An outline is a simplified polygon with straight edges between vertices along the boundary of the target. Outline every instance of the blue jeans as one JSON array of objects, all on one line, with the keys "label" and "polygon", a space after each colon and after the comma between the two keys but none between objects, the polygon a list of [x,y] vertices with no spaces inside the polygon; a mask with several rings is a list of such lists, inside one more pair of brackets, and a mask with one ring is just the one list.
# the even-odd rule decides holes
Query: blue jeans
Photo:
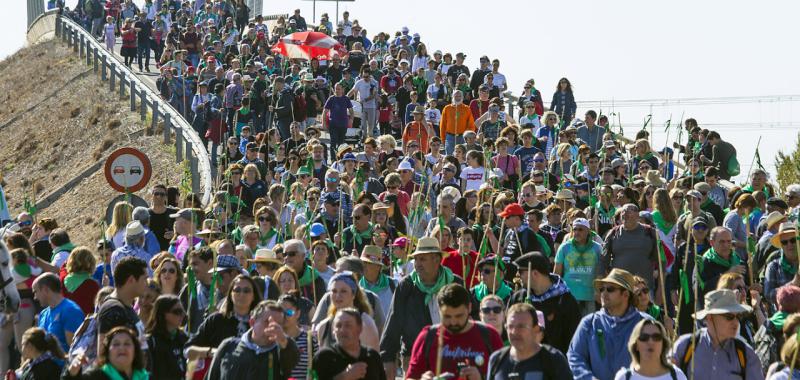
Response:
[{"label": "blue jeans", "polygon": [[452,155],[456,144],[464,144],[465,142],[463,135],[454,135],[448,133],[445,137],[445,150],[447,155]]}]

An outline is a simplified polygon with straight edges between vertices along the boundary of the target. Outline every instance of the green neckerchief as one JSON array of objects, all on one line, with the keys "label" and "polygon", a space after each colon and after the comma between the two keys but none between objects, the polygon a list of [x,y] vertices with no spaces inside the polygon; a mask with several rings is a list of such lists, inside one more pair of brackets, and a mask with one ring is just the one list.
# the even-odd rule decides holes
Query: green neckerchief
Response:
[{"label": "green neckerchief", "polygon": [[374,224],[370,222],[366,231],[362,232],[357,231],[355,225],[352,225],[346,228],[353,234],[352,240],[355,246],[361,246],[365,240],[368,242],[371,240],[374,228]]},{"label": "green neckerchief", "polygon": [[538,233],[534,233],[534,234],[537,239],[542,250],[546,257],[550,258],[552,256],[552,252],[549,245],[545,239]]},{"label": "green neckerchief", "polygon": [[787,273],[794,275],[796,274],[798,270],[798,265],[794,265],[790,264],[783,253],[781,253],[780,260],[780,265],[782,270]]},{"label": "green neckerchief", "polygon": [[31,269],[29,264],[25,263],[20,263],[22,264],[15,265],[13,268],[14,272],[15,272],[20,276],[25,278],[29,278],[31,275]]},{"label": "green neckerchief", "polygon": [[654,156],[653,153],[654,152],[648,152],[644,155],[642,156],[638,156],[637,154],[636,158],[640,160],[638,161],[645,161],[649,159]]},{"label": "green neckerchief", "polygon": [[[475,296],[478,302],[481,302],[483,298],[492,293],[491,291],[485,283],[481,282],[480,284],[472,288],[475,294]],[[504,300],[512,293],[512,289],[503,281],[500,279],[495,280],[500,282],[500,286],[494,294]]]},{"label": "green neckerchief", "polygon": [[776,313],[769,319],[773,324],[773,325],[779,329],[781,329],[784,325],[786,320],[790,314],[786,312],[780,311]]},{"label": "green neckerchief", "polygon": [[71,273],[66,276],[64,280],[64,284],[67,291],[71,293],[75,291],[79,286],[91,277],[90,273],[84,272],[79,272],[75,273]]},{"label": "green neckerchief", "polygon": [[433,286],[429,286],[423,283],[417,271],[413,271],[410,275],[412,282],[419,290],[425,294],[424,302],[427,305],[440,289],[446,285],[452,283],[454,280],[454,276],[451,270],[445,266],[441,266],[439,272],[436,282]]},{"label": "green neckerchief", "polygon": [[[123,376],[110,364],[104,364],[101,369],[106,376],[112,380],[124,380]],[[149,375],[146,370],[142,369],[135,369],[132,374],[131,380],[149,380]]]},{"label": "green neckerchief", "polygon": [[[754,193],[755,191],[751,184],[749,184],[743,188],[742,191],[745,192]],[[768,198],[771,197],[769,190],[769,189],[766,185],[760,190],[764,192],[766,197]]]},{"label": "green neckerchief", "polygon": [[278,232],[273,226],[267,233],[263,234],[260,239],[260,244],[265,245],[271,241],[271,240]]},{"label": "green neckerchief", "polygon": [[54,259],[56,254],[60,252],[65,251],[71,252],[76,246],[71,242],[69,242],[65,244],[57,247],[52,251],[53,253],[51,257],[51,262]]},{"label": "green neckerchief", "polygon": [[652,317],[657,320],[659,319],[662,313],[662,309],[657,305],[650,303],[650,304],[646,310],[646,313]]},{"label": "green neckerchief", "polygon": [[571,238],[569,241],[575,251],[581,254],[582,254],[590,250],[593,246],[591,238],[588,238],[586,244],[582,245],[579,245],[575,239],[576,238]]},{"label": "green neckerchief", "polygon": [[673,227],[675,223],[670,223],[665,220],[660,212],[661,211],[656,210],[651,213],[654,222],[658,229],[667,234]]},{"label": "green neckerchief", "polygon": [[602,216],[609,220],[613,221],[613,216],[616,212],[616,208],[612,204],[609,209],[604,210],[602,205],[600,201],[595,202],[595,208],[600,214]]},{"label": "green neckerchief", "polygon": [[250,109],[249,108],[241,107],[238,112],[242,115],[246,115],[250,113]]},{"label": "green neckerchief", "polygon": [[[722,257],[718,255],[712,247],[704,253],[703,258],[709,260],[714,263],[724,267],[729,268],[740,265],[741,261],[739,257],[735,252],[731,252],[730,257],[728,260],[723,259]],[[703,271],[702,264],[700,269],[701,273]]]},{"label": "green neckerchief", "polygon": [[700,208],[705,211],[708,205],[709,205],[713,202],[711,198],[706,198],[706,200],[705,201],[701,203]]},{"label": "green neckerchief", "polygon": [[373,285],[368,282],[363,275],[359,280],[359,285],[362,289],[366,289],[371,291],[377,294],[382,291],[389,287],[389,278],[384,274],[380,272],[377,283]]},{"label": "green neckerchief", "polygon": [[319,272],[315,269],[307,265],[302,276],[299,279],[299,286],[304,287],[312,284],[312,282],[319,278]]}]

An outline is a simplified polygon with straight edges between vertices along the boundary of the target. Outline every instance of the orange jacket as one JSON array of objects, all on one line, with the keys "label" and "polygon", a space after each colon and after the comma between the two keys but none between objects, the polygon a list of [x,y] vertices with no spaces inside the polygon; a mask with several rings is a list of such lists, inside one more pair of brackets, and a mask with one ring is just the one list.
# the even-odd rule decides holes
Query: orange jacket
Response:
[{"label": "orange jacket", "polygon": [[428,133],[425,127],[421,122],[413,121],[408,123],[403,133],[402,137],[403,147],[406,147],[411,141],[415,141],[419,140],[420,149],[425,155],[428,151],[428,143],[429,138]]},{"label": "orange jacket", "polygon": [[467,130],[476,131],[476,129],[470,108],[466,104],[455,105],[451,104],[444,107],[442,114],[440,125],[440,137],[444,142],[446,134],[461,135]]}]

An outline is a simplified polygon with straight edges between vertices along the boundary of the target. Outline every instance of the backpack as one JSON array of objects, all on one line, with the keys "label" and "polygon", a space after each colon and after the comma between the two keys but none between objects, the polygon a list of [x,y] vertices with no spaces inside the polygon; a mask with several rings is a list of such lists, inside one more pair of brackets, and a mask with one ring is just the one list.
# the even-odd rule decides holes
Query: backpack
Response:
[{"label": "backpack", "polygon": [[[690,367],[696,343],[701,337],[701,331],[696,331],[680,360],[679,367],[687,375]],[[737,338],[733,338],[737,357],[740,367],[742,380],[746,380],[747,357],[746,352],[746,343]]]},{"label": "backpack", "polygon": [[84,354],[88,360],[86,365],[81,368],[85,371],[94,363],[97,357],[97,333],[98,329],[97,322],[97,314],[92,314],[85,319],[74,334],[74,338],[72,344],[69,349],[67,357],[67,363],[71,363],[79,354]]},{"label": "backpack", "polygon": [[[429,361],[430,359],[430,351],[434,341],[437,337],[437,331],[439,328],[440,324],[437,324],[428,326],[427,332],[425,338],[423,349],[424,357],[426,361],[429,368],[434,368]],[[473,323],[480,333],[482,339],[485,345],[490,352],[492,348],[489,331],[488,327],[479,322]]]},{"label": "backpack", "polygon": [[729,158],[729,159],[727,163],[727,173],[732,177],[736,176],[740,174],[740,165],[736,156],[734,155]]},{"label": "backpack", "polygon": [[781,331],[776,329],[774,325],[769,321],[764,325],[760,326],[753,338],[754,344],[754,350],[762,365],[762,370],[765,374],[768,371],[770,364],[780,360],[779,349],[783,343],[780,338]]},{"label": "backpack", "polygon": [[[670,375],[672,379],[673,380],[677,380],[677,376],[674,367],[670,366],[669,369]],[[632,370],[628,367],[625,371],[625,380],[630,380],[632,376]]]}]

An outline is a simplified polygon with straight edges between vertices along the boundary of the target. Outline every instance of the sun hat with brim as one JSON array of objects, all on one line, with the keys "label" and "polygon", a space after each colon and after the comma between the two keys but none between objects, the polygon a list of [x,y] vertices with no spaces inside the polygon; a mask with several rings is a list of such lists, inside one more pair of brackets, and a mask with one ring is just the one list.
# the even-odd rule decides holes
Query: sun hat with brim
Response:
[{"label": "sun hat with brim", "polygon": [[168,215],[173,219],[180,218],[191,221],[194,219],[193,214],[193,210],[190,208],[184,208],[173,214]]},{"label": "sun hat with brim", "polygon": [[749,306],[740,304],[737,299],[736,292],[728,289],[722,289],[709,292],[705,296],[705,308],[695,313],[694,314],[695,319],[702,320],[708,315],[716,315],[733,313],[734,314],[749,312],[753,309]]},{"label": "sun hat with brim", "polygon": [[255,254],[253,259],[248,259],[247,262],[252,263],[270,263],[275,264],[279,266],[283,264],[277,257],[276,253],[272,250],[263,248],[257,250]]},{"label": "sun hat with brim", "polygon": [[353,148],[348,144],[341,144],[337,149],[337,155],[338,157],[342,157],[347,151],[352,152]]},{"label": "sun hat with brim", "polygon": [[537,185],[536,187],[535,185],[535,191],[537,196],[543,196],[549,199],[553,196],[553,192],[545,187],[541,185]]},{"label": "sun hat with brim", "polygon": [[377,202],[372,205],[371,210],[374,211],[383,210],[387,210],[391,208],[390,206],[382,202]]},{"label": "sun hat with brim", "polygon": [[381,248],[375,245],[366,245],[363,249],[360,258],[361,261],[365,263],[379,265],[383,268],[384,264],[382,261],[382,252]]},{"label": "sun hat with brim", "polygon": [[216,236],[220,236],[224,235],[224,233],[220,231],[208,229],[204,229],[196,233],[197,236],[201,236],[202,237],[207,236],[211,237]]},{"label": "sun hat with brim", "polygon": [[440,245],[438,239],[431,237],[424,237],[419,239],[415,250],[412,254],[411,257],[424,254],[435,253],[444,256],[445,253],[441,250]]},{"label": "sun hat with brim", "polygon": [[403,160],[399,165],[397,170],[399,171],[406,170],[413,170],[413,168],[411,164],[408,160]]},{"label": "sun hat with brim", "polygon": [[786,220],[786,216],[780,212],[776,211],[772,211],[767,217],[766,221],[766,225],[767,229],[771,229],[776,223],[778,223],[782,222]]},{"label": "sun hat with brim", "polygon": [[425,111],[423,106],[419,105],[417,105],[412,112],[412,114],[424,114]]},{"label": "sun hat with brim", "polygon": [[650,170],[646,173],[645,180],[646,183],[652,185],[659,187],[666,185],[666,179],[660,176],[660,171],[656,170]]},{"label": "sun hat with brim", "polygon": [[563,190],[559,190],[555,197],[556,200],[565,200],[574,202],[574,194],[571,190],[565,189],[561,189]]},{"label": "sun hat with brim", "polygon": [[[796,226],[792,223],[787,222],[781,224],[777,233],[771,237],[770,241],[773,246],[777,248],[782,249],[781,240],[785,240],[788,238],[796,238]],[[797,245],[798,241],[795,241],[796,246]]]},{"label": "sun hat with brim", "polygon": [[526,214],[521,205],[517,203],[511,203],[505,207],[503,211],[498,214],[501,218],[507,218],[513,216],[517,216],[521,217]]},{"label": "sun hat with brim", "polygon": [[697,182],[693,187],[693,189],[698,191],[702,193],[707,193],[711,191],[711,187],[708,183],[704,182]]},{"label": "sun hat with brim", "polygon": [[634,276],[629,272],[622,269],[617,268],[612,270],[605,278],[595,280],[594,283],[595,288],[599,287],[602,283],[608,283],[616,285],[620,287],[633,293]]},{"label": "sun hat with brim", "polygon": [[235,256],[231,255],[218,255],[216,268],[212,268],[208,270],[208,274],[212,274],[216,272],[222,272],[228,270],[234,270],[242,273],[242,269],[238,260]]},{"label": "sun hat with brim", "polygon": [[145,231],[143,225],[138,221],[132,221],[126,225],[125,232],[125,236],[135,236],[144,235]]}]

